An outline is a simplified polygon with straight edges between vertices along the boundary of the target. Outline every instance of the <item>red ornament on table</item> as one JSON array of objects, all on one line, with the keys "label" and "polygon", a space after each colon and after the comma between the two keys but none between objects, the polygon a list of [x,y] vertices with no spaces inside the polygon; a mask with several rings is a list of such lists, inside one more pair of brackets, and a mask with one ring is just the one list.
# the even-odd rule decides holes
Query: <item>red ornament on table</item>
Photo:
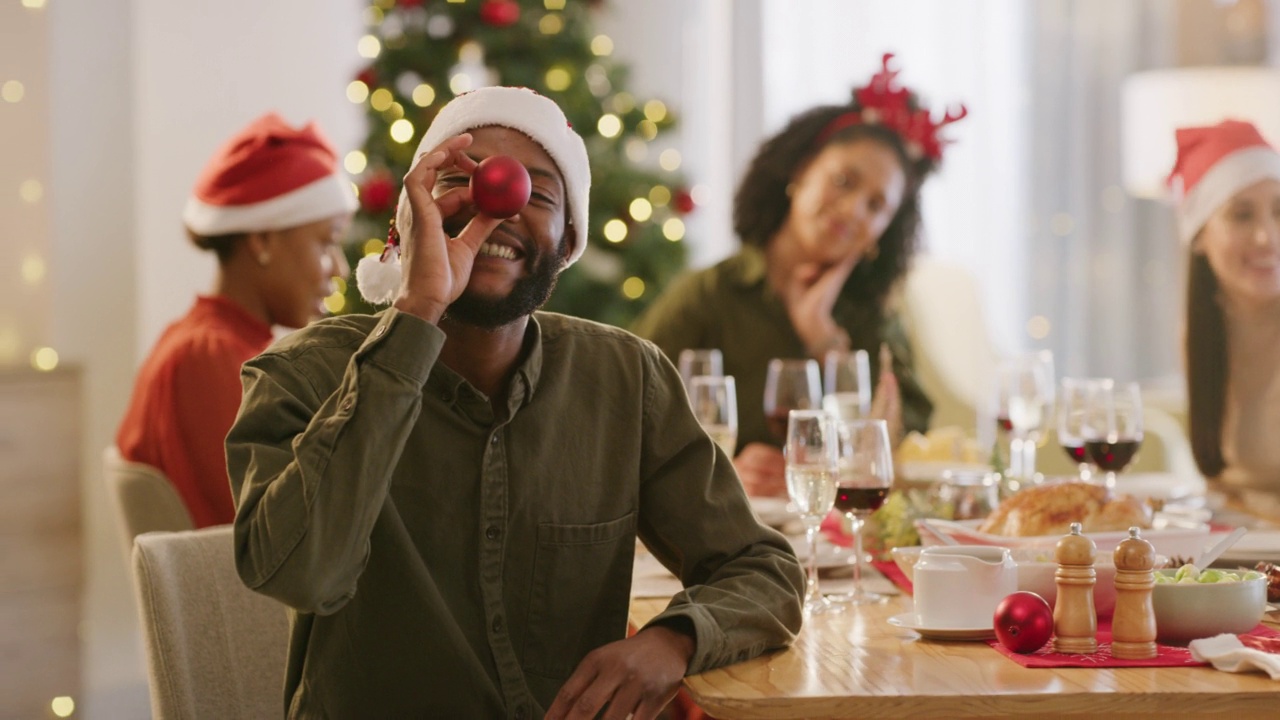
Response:
[{"label": "red ornament on table", "polygon": [[1047,601],[1035,592],[1019,591],[1009,595],[998,605],[993,617],[993,626],[998,640],[1006,648],[1013,652],[1025,654],[1034,652],[1044,646],[1050,639],[1053,629],[1053,613]]},{"label": "red ornament on table", "polygon": [[528,202],[531,192],[531,180],[527,170],[519,161],[509,156],[495,155],[482,160],[471,177],[470,186],[473,202],[482,214],[495,218],[508,218],[519,212]]},{"label": "red ornament on table", "polygon": [[480,19],[486,24],[497,27],[504,27],[509,26],[517,22],[520,16],[520,8],[518,4],[509,0],[485,0],[480,7]]},{"label": "red ornament on table", "polygon": [[395,200],[395,185],[390,175],[385,173],[379,173],[371,177],[362,184],[359,189],[359,198],[361,207],[364,212],[372,214],[379,214],[391,209]]}]

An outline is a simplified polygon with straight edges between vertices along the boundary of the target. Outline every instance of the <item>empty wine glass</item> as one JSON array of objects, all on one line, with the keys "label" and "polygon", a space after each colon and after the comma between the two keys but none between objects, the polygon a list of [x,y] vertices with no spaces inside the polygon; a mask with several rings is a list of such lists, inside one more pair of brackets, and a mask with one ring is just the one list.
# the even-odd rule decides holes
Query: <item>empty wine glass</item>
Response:
[{"label": "empty wine glass", "polygon": [[878,419],[861,419],[836,422],[839,447],[834,507],[850,518],[853,541],[853,556],[850,562],[853,568],[853,589],[848,595],[831,597],[833,602],[857,605],[880,603],[887,600],[887,596],[865,590],[860,582],[863,559],[862,527],[866,518],[884,503],[894,479],[893,460],[886,421]]},{"label": "empty wine glass", "polygon": [[1006,358],[998,364],[996,370],[997,396],[997,423],[1011,434],[1008,477],[1024,481],[1034,480],[1036,445],[1047,422],[1051,416],[1055,390],[1052,354],[1048,350]]},{"label": "empty wine glass", "polygon": [[728,457],[734,457],[738,432],[738,423],[735,382],[733,376],[694,376],[688,382],[688,393],[691,407],[697,420],[712,439],[721,447]]},{"label": "empty wine glass", "polygon": [[840,420],[853,420],[865,417],[870,413],[872,390],[870,376],[868,353],[864,350],[849,351],[831,350],[824,356],[824,385],[823,408],[834,415]]},{"label": "empty wine glass", "polygon": [[790,410],[816,409],[821,406],[822,397],[818,363],[812,359],[771,359],[768,365],[764,391],[763,406],[769,431],[779,443],[785,442],[788,430],[788,414]]},{"label": "empty wine glass", "polygon": [[678,370],[687,389],[692,378],[698,376],[724,376],[723,355],[719,349],[685,349],[680,352],[678,359]]},{"label": "empty wine glass", "polygon": [[1081,479],[1089,480],[1093,475],[1085,446],[1085,424],[1093,389],[1102,380],[1095,378],[1080,378],[1066,377],[1062,379],[1058,402],[1057,434],[1059,442],[1064,451],[1078,465],[1078,474]]},{"label": "empty wine glass", "polygon": [[822,596],[819,587],[817,556],[817,542],[821,522],[832,509],[836,494],[836,471],[839,440],[832,416],[821,410],[793,410],[788,413],[788,423],[784,450],[786,481],[789,495],[805,525],[809,551],[804,611],[808,615],[824,614],[839,609]]},{"label": "empty wine glass", "polygon": [[1121,472],[1135,457],[1143,439],[1143,424],[1141,395],[1138,383],[1118,383],[1108,379],[1099,382],[1092,389],[1084,427],[1085,448],[1090,459],[1097,468],[1105,473],[1104,481],[1107,487],[1115,487],[1117,473]]}]

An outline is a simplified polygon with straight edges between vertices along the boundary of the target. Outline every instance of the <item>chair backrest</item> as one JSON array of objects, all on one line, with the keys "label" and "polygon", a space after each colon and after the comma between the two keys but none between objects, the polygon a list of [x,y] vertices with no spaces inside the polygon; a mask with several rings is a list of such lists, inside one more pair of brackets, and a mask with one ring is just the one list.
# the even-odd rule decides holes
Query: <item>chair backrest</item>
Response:
[{"label": "chair backrest", "polygon": [[143,534],[136,538],[133,555],[134,582],[144,636],[153,717],[158,720],[208,718],[233,720],[279,717],[284,713],[283,689],[289,629],[286,607],[245,587],[235,569],[232,526],[226,525],[191,531]]},{"label": "chair backrest", "polygon": [[158,469],[148,465],[124,460],[115,445],[104,449],[103,458],[108,494],[114,507],[123,538],[126,557],[131,555],[135,536],[143,533],[157,531],[172,532],[195,529],[194,522],[174,487]]}]

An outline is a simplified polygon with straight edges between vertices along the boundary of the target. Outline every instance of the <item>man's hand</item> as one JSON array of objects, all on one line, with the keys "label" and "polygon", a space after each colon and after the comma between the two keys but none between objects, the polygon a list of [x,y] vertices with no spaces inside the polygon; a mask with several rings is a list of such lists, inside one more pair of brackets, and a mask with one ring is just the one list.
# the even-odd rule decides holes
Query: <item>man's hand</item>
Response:
[{"label": "man's hand", "polygon": [[807,349],[825,348],[839,329],[832,316],[832,311],[839,293],[860,258],[860,254],[852,253],[840,263],[824,268],[810,262],[796,266],[781,295],[794,329]]},{"label": "man's hand", "polygon": [[461,295],[467,285],[476,255],[487,236],[503,221],[476,214],[456,238],[449,237],[443,230],[442,221],[472,202],[469,188],[465,186],[452,188],[435,197],[433,191],[439,169],[446,167],[457,167],[467,173],[473,172],[477,163],[464,153],[473,140],[468,133],[447,139],[430,152],[418,157],[404,180],[412,217],[408,227],[401,227],[402,277],[400,290],[394,304],[398,309],[417,315],[433,323],[437,323],[449,305]]},{"label": "man's hand", "polygon": [[786,496],[787,492],[785,480],[785,459],[780,449],[764,443],[748,443],[732,461],[747,494],[751,496]]},{"label": "man's hand", "polygon": [[563,686],[545,716],[547,720],[590,720],[607,707],[602,720],[653,720],[675,695],[687,669],[694,650],[694,640],[683,633],[661,626],[652,626],[629,638],[600,647],[586,656]]}]

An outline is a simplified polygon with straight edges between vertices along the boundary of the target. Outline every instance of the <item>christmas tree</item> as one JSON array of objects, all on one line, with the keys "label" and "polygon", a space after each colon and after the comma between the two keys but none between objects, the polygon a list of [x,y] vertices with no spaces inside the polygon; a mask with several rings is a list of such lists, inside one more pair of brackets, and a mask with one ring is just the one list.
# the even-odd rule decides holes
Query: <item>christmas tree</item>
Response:
[{"label": "christmas tree", "polygon": [[[403,178],[421,137],[440,108],[456,95],[488,84],[529,87],[555,100],[587,143],[593,179],[588,248],[582,259],[563,274],[547,309],[619,325],[626,325],[684,265],[684,215],[693,209],[693,201],[677,173],[679,154],[671,148],[658,152],[660,135],[676,121],[662,101],[638,99],[626,91],[627,67],[612,59],[613,40],[591,29],[598,0],[373,0],[364,17],[370,33],[360,39],[358,51],[371,62],[347,87],[347,98],[366,107],[368,135],[362,150],[349,153],[344,164],[357,181],[360,204],[348,258],[353,268],[362,255],[381,252]],[[352,283],[329,300],[333,312],[370,312]]]}]

